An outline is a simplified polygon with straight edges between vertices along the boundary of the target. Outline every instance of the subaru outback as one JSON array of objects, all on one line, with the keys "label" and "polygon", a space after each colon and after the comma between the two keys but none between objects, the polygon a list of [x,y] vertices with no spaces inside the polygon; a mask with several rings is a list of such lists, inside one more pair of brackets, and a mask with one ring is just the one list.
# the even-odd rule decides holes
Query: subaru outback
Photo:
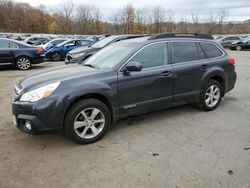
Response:
[{"label": "subaru outback", "polygon": [[19,81],[13,92],[12,101],[12,107],[14,123],[20,130],[31,134],[53,130],[63,130],[73,140],[78,143],[83,144],[95,142],[104,136],[111,124],[122,118],[150,112],[174,106],[190,103],[195,103],[201,110],[208,111],[215,110],[227,92],[233,89],[236,81],[235,64],[234,58],[230,57],[220,44],[209,35],[196,34],[192,35],[170,34],[161,34],[153,36],[127,40],[113,44],[101,50],[81,64],[74,64],[41,72],[27,77]]}]

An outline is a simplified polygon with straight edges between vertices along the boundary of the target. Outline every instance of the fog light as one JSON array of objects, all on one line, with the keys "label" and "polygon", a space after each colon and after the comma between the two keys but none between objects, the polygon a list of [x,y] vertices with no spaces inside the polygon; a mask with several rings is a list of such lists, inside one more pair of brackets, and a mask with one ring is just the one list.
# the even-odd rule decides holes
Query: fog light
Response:
[{"label": "fog light", "polygon": [[25,122],[25,126],[30,132],[32,128],[31,121],[27,121]]}]

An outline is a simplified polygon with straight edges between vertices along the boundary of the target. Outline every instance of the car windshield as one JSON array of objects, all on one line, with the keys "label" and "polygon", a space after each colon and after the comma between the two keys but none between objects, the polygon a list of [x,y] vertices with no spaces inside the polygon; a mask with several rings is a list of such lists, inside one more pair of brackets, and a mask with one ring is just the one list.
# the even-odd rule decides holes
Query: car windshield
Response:
[{"label": "car windshield", "polygon": [[97,48],[102,48],[108,44],[113,40],[116,38],[119,38],[116,36],[111,36],[109,37],[108,37],[94,44],[92,47]]},{"label": "car windshield", "polygon": [[67,40],[63,42],[58,44],[57,46],[60,47],[72,41],[73,40]]},{"label": "car windshield", "polygon": [[106,47],[95,54],[88,59],[86,61],[83,65],[85,65],[100,68],[112,68],[114,67],[122,61],[122,60],[136,49],[137,45],[133,45],[124,43],[117,43]]},{"label": "car windshield", "polygon": [[249,41],[250,41],[250,37],[247,37],[242,40],[244,43],[245,43]]}]

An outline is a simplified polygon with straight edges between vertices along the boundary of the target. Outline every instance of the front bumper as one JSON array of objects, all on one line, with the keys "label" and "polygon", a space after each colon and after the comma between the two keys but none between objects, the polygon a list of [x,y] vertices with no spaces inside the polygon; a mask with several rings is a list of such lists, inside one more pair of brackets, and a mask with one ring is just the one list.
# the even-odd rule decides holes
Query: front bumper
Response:
[{"label": "front bumper", "polygon": [[[56,111],[55,101],[48,97],[48,98],[45,99],[34,103],[29,103],[16,101],[12,101],[12,110],[14,122],[15,126],[19,129],[24,132],[33,134],[43,132],[58,130],[62,129],[63,127],[61,122],[63,118],[54,118],[59,116],[56,113],[55,115]],[[32,125],[30,131],[25,125],[26,122],[28,122]],[[57,126],[60,125],[62,126]]]},{"label": "front bumper", "polygon": [[65,59],[65,64],[77,63],[81,56],[73,58],[71,55],[67,55]]}]

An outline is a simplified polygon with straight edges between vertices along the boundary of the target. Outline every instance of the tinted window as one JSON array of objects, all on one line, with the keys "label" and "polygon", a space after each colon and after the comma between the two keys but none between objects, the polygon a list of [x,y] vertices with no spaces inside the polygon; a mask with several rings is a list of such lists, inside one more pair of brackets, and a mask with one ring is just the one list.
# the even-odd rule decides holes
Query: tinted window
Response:
[{"label": "tinted window", "polygon": [[9,43],[0,41],[0,49],[4,49],[9,48]]},{"label": "tinted window", "polygon": [[202,43],[202,45],[207,57],[210,58],[212,58],[217,57],[222,55],[223,53],[217,46],[211,43]]},{"label": "tinted window", "polygon": [[88,41],[81,41],[81,45],[90,45],[90,42]]},{"label": "tinted window", "polygon": [[194,42],[172,42],[173,58],[173,63],[185,62],[190,61],[198,60],[198,56],[196,47],[196,43]]},{"label": "tinted window", "polygon": [[141,63],[142,64],[142,68],[146,68],[160,66],[168,64],[168,56],[167,43],[157,43],[148,46],[144,48],[135,55],[130,61],[136,61]]}]

